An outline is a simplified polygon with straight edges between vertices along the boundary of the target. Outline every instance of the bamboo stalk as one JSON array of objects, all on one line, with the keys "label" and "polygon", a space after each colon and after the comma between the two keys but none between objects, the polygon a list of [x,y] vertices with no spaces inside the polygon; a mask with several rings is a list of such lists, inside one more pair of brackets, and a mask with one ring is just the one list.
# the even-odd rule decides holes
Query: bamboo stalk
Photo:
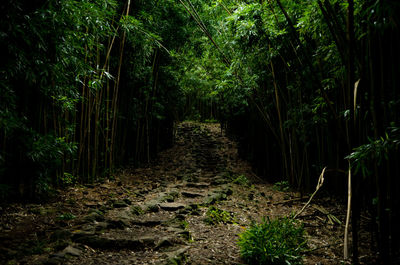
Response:
[{"label": "bamboo stalk", "polygon": [[[289,180],[289,175],[288,177],[289,172],[287,162],[286,147],[286,143],[283,129],[283,125],[281,111],[279,98],[278,89],[276,81],[275,72],[274,67],[272,61],[270,61],[271,71],[271,72],[273,79],[274,92],[275,94],[276,106],[278,117],[279,123],[280,137],[282,154],[284,162],[286,176]],[[293,185],[293,181],[291,181],[292,183]]]},{"label": "bamboo stalk", "polygon": [[352,190],[351,183],[352,185],[351,176],[351,170],[350,163],[349,161],[348,180],[348,196],[347,209],[346,220],[344,236],[344,259],[347,260],[349,255],[348,252],[348,231],[350,219],[351,207]]},{"label": "bamboo stalk", "polygon": [[[117,108],[119,89],[120,76],[121,72],[123,56],[124,46],[126,38],[126,33],[124,30],[120,46],[120,52],[118,68],[116,80],[114,87],[114,90],[112,104],[111,108],[113,113],[112,121],[111,134],[110,152],[109,161],[110,165],[110,169],[112,168],[113,164],[113,160],[114,146],[116,134],[117,124]],[[127,2],[126,12],[125,15],[128,16],[129,14],[131,1],[129,0]]]}]

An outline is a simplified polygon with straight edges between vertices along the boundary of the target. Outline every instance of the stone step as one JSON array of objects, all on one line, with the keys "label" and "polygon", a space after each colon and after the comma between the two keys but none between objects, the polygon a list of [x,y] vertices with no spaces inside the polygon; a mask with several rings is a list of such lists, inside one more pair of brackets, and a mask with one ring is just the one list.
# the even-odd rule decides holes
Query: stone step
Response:
[{"label": "stone step", "polygon": [[83,244],[89,246],[93,248],[106,249],[122,249],[141,250],[147,248],[154,248],[156,245],[157,239],[152,237],[133,238],[127,239],[129,238],[112,238],[96,235],[86,235],[84,236],[73,236],[74,242]]},{"label": "stone step", "polygon": [[182,191],[181,194],[183,197],[190,198],[202,197],[204,196],[203,194],[189,191]]},{"label": "stone step", "polygon": [[161,203],[160,202],[159,207],[162,209],[166,211],[177,211],[177,210],[185,208],[186,205],[181,203],[176,203],[172,202],[170,203]]},{"label": "stone step", "polygon": [[210,183],[205,182],[201,182],[195,183],[190,182],[185,185],[188,187],[201,189],[208,188],[210,185]]}]

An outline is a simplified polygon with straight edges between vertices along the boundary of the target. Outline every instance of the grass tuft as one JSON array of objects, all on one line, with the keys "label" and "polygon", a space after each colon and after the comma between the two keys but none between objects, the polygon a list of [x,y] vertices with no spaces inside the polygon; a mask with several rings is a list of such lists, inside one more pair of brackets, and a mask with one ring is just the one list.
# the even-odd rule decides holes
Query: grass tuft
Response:
[{"label": "grass tuft", "polygon": [[239,245],[242,258],[249,264],[274,264],[278,265],[283,264],[287,265],[290,264],[294,265],[303,264],[301,254],[306,248],[306,239],[304,236],[304,228],[297,222],[290,218],[285,217],[272,220],[268,218],[263,220],[260,224],[253,223],[249,228],[239,235],[238,245]]}]

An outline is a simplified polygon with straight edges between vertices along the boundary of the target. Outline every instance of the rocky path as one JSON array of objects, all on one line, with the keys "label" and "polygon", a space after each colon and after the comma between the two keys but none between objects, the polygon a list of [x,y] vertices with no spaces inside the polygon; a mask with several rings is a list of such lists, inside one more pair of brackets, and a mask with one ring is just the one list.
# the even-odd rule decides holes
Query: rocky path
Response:
[{"label": "rocky path", "polygon": [[[286,191],[260,181],[252,172],[248,164],[238,158],[235,144],[222,135],[218,125],[186,122],[179,124],[175,147],[161,153],[157,161],[147,168],[129,169],[119,172],[114,181],[99,184],[74,187],[60,193],[57,200],[48,204],[9,205],[1,208],[0,263],[9,264],[226,264],[242,264],[237,243],[238,234],[254,220],[259,221],[264,216],[276,217],[286,215],[299,210],[305,202],[299,201],[297,193]],[[336,216],[340,221],[344,219],[344,208],[326,198],[320,200],[319,204],[306,210],[302,218],[307,230],[309,239],[309,247],[316,250],[306,255],[305,264],[338,264],[340,255],[343,225],[333,221],[328,216]]]}]

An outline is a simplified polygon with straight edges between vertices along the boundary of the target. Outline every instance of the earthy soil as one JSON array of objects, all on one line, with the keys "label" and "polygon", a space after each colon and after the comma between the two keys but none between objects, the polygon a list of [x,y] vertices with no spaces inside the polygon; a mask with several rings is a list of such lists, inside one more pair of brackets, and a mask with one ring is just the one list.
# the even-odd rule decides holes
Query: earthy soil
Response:
[{"label": "earthy soil", "polygon": [[[161,153],[156,161],[145,168],[120,170],[113,181],[83,186],[76,186],[59,191],[56,200],[43,204],[14,204],[2,205],[0,209],[0,264],[7,264],[244,264],[240,257],[240,251],[237,245],[238,235],[254,221],[259,222],[264,217],[275,218],[296,213],[304,206],[308,198],[300,198],[298,193],[288,190],[286,185],[274,185],[267,183],[254,174],[249,165],[238,157],[236,144],[222,134],[218,124],[179,123],[174,147]],[[304,264],[343,264],[343,243],[345,206],[336,199],[319,192],[302,214],[297,218],[305,227],[309,250],[304,255]],[[366,232],[366,227],[361,224],[361,264],[374,264],[375,256],[369,243],[370,234]],[[212,206],[230,213],[230,219],[219,223],[207,221],[207,212]]]}]

